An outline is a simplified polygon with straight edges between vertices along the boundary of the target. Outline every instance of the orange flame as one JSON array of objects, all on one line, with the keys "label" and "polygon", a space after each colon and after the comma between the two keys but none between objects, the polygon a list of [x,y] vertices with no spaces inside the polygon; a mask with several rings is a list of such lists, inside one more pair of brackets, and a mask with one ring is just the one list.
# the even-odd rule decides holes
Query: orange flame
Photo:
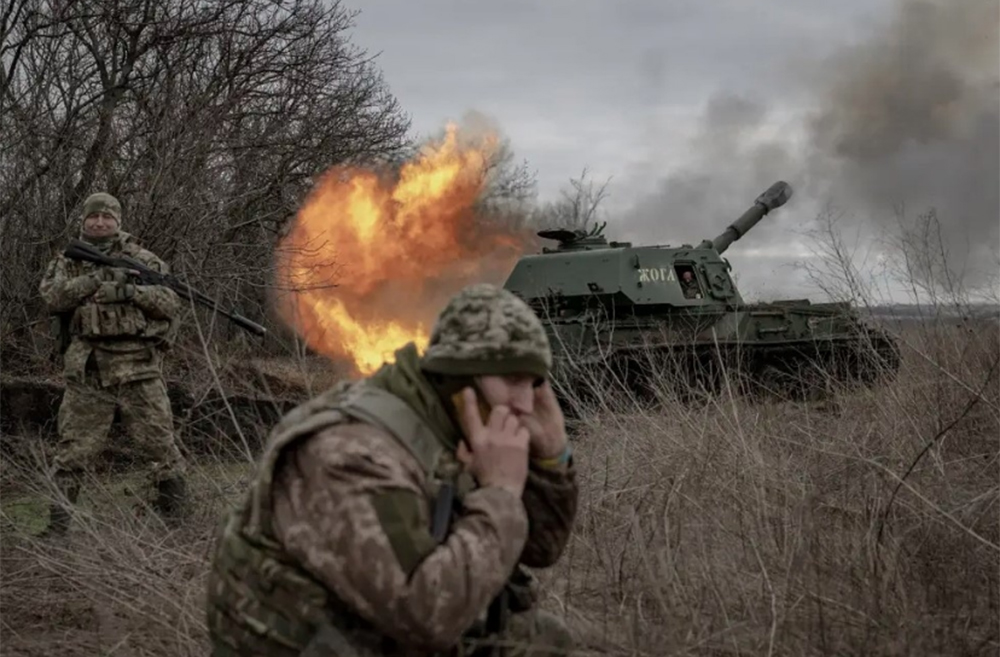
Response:
[{"label": "orange flame", "polygon": [[415,342],[420,350],[426,346],[434,317],[451,294],[472,281],[500,282],[496,279],[508,272],[519,252],[520,237],[487,225],[474,213],[474,205],[484,187],[486,167],[497,141],[491,134],[476,142],[459,138],[457,126],[449,124],[442,142],[426,146],[418,157],[402,166],[396,181],[388,180],[371,171],[339,166],[326,172],[298,212],[296,220],[277,251],[284,256],[278,267],[279,284],[290,292],[278,306],[285,322],[294,327],[312,349],[335,360],[347,359],[358,374],[367,375],[391,359],[393,352],[407,342]]}]

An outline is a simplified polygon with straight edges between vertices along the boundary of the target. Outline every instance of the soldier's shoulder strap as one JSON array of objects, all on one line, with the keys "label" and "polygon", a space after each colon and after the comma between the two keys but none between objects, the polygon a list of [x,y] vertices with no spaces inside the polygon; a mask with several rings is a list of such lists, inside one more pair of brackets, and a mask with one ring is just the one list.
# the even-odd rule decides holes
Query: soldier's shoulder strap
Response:
[{"label": "soldier's shoulder strap", "polygon": [[299,439],[342,421],[346,416],[335,407],[336,399],[349,388],[349,383],[344,382],[297,406],[284,415],[272,429],[252,481],[248,502],[249,510],[247,521],[247,530],[254,535],[259,535],[266,527],[268,531],[271,525],[271,491],[277,463],[284,449]]},{"label": "soldier's shoulder strap", "polygon": [[253,490],[249,524],[252,531],[270,526],[270,492],[276,464],[282,450],[297,440],[352,418],[383,428],[416,459],[427,476],[432,477],[445,450],[431,429],[409,405],[391,393],[362,382],[344,382],[293,409],[284,416],[272,430],[270,440],[261,461]]},{"label": "soldier's shoulder strap", "polygon": [[409,404],[386,390],[363,384],[355,388],[340,402],[340,407],[347,415],[383,428],[418,461],[424,474],[427,494],[433,499],[431,515],[431,537],[438,543],[444,540],[447,534],[453,507],[457,494],[461,497],[469,486],[468,476],[462,479],[453,455],[445,449],[443,442]]},{"label": "soldier's shoulder strap", "polygon": [[386,390],[362,383],[345,395],[338,404],[339,409],[356,419],[381,427],[396,439],[420,464],[425,474],[429,475],[433,474],[444,451],[442,443],[423,419],[404,401]]},{"label": "soldier's shoulder strap", "polygon": [[151,251],[134,243],[125,243],[122,250],[124,254],[140,262],[150,268],[161,273],[168,273],[169,268],[163,260],[158,255]]}]

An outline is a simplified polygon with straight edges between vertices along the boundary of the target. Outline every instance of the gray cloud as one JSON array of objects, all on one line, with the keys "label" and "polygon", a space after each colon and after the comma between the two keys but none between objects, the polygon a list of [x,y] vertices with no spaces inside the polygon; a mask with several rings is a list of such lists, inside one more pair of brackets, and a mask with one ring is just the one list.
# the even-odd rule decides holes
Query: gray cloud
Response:
[{"label": "gray cloud", "polygon": [[1000,10],[994,0],[901,0],[888,22],[873,25],[868,37],[837,52],[824,61],[807,61],[796,67],[809,83],[803,88],[811,102],[789,121],[801,130],[793,136],[761,137],[761,132],[781,126],[770,105],[748,97],[723,93],[713,96],[705,108],[696,134],[686,142],[687,157],[622,216],[621,228],[640,241],[659,238],[667,225],[671,234],[683,242],[711,235],[747,206],[755,194],[773,180],[786,177],[797,189],[797,198],[733,248],[790,240],[789,234],[809,225],[809,218],[828,202],[840,208],[871,237],[897,220],[896,208],[904,204],[909,217],[935,208],[954,272],[963,272],[970,287],[986,282],[995,269],[1000,216],[1000,89],[998,41]]},{"label": "gray cloud", "polygon": [[787,64],[790,54],[834,45],[868,7],[886,0],[845,0],[836,7],[822,0],[770,0],[766,3],[720,0],[708,3],[695,0],[549,0],[545,2],[503,0],[487,3],[457,2],[453,0],[366,0],[356,21],[355,42],[377,54],[390,86],[413,117],[417,131],[435,133],[447,119],[458,119],[470,108],[497,118],[519,155],[527,158],[538,172],[541,192],[550,197],[586,165],[599,177],[615,176],[613,196],[616,202],[634,194],[644,183],[633,175],[647,169],[658,177],[665,170],[664,153],[672,154],[695,123],[703,101],[721,88],[739,92],[763,89],[783,99],[796,90]]},{"label": "gray cloud", "polygon": [[[709,101],[697,132],[687,141],[684,162],[659,183],[655,191],[645,195],[629,210],[621,215],[615,223],[632,240],[692,244],[720,233],[753,202],[756,196],[776,180],[787,179],[795,186],[795,174],[799,166],[794,151],[779,140],[759,141],[758,132],[766,128],[768,115],[764,106],[738,96],[718,95]],[[747,246],[767,244],[781,239],[782,231],[801,216],[793,209],[790,214],[786,208],[765,219],[754,228],[753,232],[732,248],[737,251]]]},{"label": "gray cloud", "polygon": [[[878,223],[891,215],[890,205],[905,202],[913,212],[936,208],[950,246],[956,248],[957,266],[982,265],[1000,235],[1000,130],[1000,37],[1000,6],[993,0],[909,0],[902,2],[893,21],[870,40],[834,59],[821,74],[830,83],[819,95],[822,109],[810,119],[812,145],[822,162],[820,173],[833,181],[831,194],[854,199],[867,208],[867,218]],[[961,256],[960,244],[967,241],[972,244],[967,262]]]}]

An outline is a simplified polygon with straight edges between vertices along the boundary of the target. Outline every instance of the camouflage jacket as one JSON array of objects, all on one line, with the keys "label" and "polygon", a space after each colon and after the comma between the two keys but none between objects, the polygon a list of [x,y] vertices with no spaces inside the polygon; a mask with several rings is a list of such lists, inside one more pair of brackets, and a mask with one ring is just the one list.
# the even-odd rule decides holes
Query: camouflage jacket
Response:
[{"label": "camouflage jacket", "polygon": [[[164,286],[136,286],[132,299],[118,303],[104,304],[95,302],[94,295],[103,282],[114,280],[111,268],[93,263],[71,259],[60,253],[49,264],[38,288],[51,313],[67,317],[70,340],[63,357],[64,374],[68,380],[82,380],[89,359],[93,356],[102,387],[159,376],[162,368],[162,352],[169,348],[176,334],[180,299],[174,291]],[[107,255],[125,254],[160,272],[169,273],[168,266],[153,253],[141,247],[131,235],[122,231],[108,247]]]},{"label": "camouflage jacket", "polygon": [[[332,392],[297,410],[267,451],[247,505],[231,517],[219,543],[209,583],[209,625],[217,655],[253,654],[298,655],[315,631],[328,622],[352,637],[357,654],[400,655],[460,654],[459,644],[519,566],[546,567],[556,562],[566,546],[576,514],[577,488],[573,463],[556,472],[532,467],[521,499],[500,488],[478,488],[449,450],[428,448],[436,439],[406,412],[382,412],[378,415],[395,417],[384,426],[365,420],[365,412],[330,410],[339,407]],[[431,519],[442,480],[456,481],[457,499],[449,531],[440,542],[431,536]],[[266,589],[258,584],[263,573],[269,579]]]}]

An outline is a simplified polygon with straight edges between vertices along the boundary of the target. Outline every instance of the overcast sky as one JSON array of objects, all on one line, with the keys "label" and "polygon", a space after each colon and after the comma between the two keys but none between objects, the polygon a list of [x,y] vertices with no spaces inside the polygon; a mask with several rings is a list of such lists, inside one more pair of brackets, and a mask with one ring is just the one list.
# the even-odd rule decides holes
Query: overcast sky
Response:
[{"label": "overcast sky", "polygon": [[[864,182],[814,157],[819,131],[803,136],[803,114],[816,110],[828,93],[843,101],[843,109],[825,114],[825,134],[841,146],[886,139],[882,132],[859,132],[849,109],[869,80],[857,81],[875,66],[846,59],[859,48],[893,75],[892,66],[910,66],[899,54],[918,35],[921,50],[944,53],[928,60],[926,80],[914,74],[904,98],[913,103],[914,89],[943,89],[941,97],[915,98],[929,107],[956,102],[952,76],[960,74],[960,89],[996,91],[995,24],[979,35],[986,45],[972,53],[955,51],[975,36],[968,28],[993,18],[995,0],[952,0],[936,13],[902,12],[914,0],[767,0],[491,0],[487,2],[366,0],[356,21],[353,42],[373,53],[418,133],[432,133],[471,110],[493,117],[515,150],[537,173],[541,198],[551,197],[585,166],[599,182],[611,177],[608,216],[626,239],[673,243],[715,236],[775,179],[787,179],[796,189],[794,200],[727,252],[745,287],[763,297],[812,292],[802,269],[792,263],[807,254],[801,237],[791,234],[807,226],[831,190],[818,181],[839,180],[839,198],[865,198],[863,224],[880,224],[867,216],[929,187],[914,170],[941,163],[975,161],[994,190],[954,216],[976,213],[977,219],[952,219],[965,241],[996,243],[996,141],[970,155],[970,145],[983,140],[976,125],[996,137],[987,103],[963,91],[959,101],[972,109],[962,115],[962,134],[935,124],[933,157],[899,146],[890,165],[862,154],[860,146],[849,153],[852,172],[872,167]],[[952,182],[941,182],[935,201],[968,197]],[[888,151],[902,143],[927,144],[927,135],[913,133],[891,141]],[[894,97],[872,101],[896,125]],[[987,79],[965,83],[983,51],[989,64],[978,69]],[[961,20],[944,17],[951,4],[972,8]],[[941,41],[939,50],[925,45],[929,37]],[[948,69],[952,61],[961,63],[961,74]]]}]

